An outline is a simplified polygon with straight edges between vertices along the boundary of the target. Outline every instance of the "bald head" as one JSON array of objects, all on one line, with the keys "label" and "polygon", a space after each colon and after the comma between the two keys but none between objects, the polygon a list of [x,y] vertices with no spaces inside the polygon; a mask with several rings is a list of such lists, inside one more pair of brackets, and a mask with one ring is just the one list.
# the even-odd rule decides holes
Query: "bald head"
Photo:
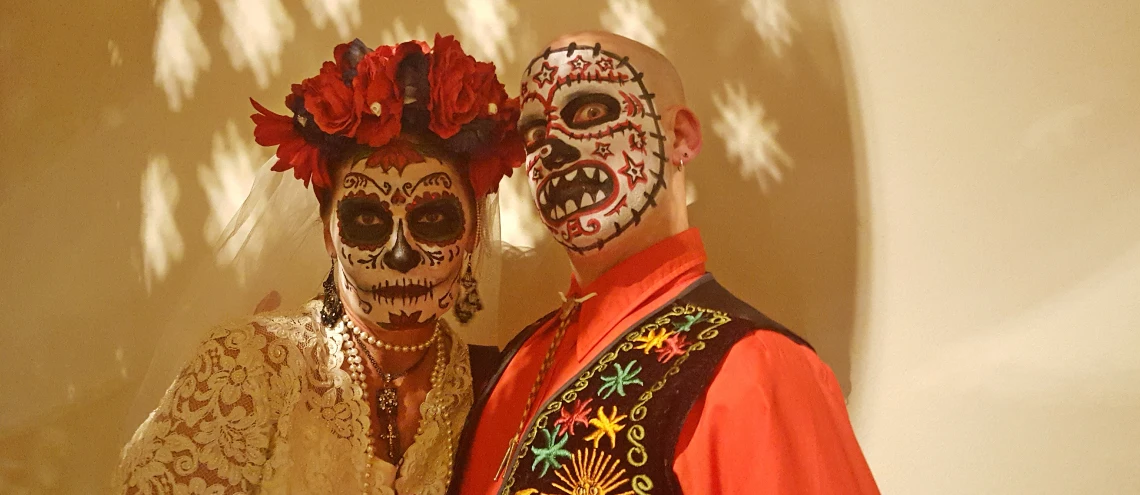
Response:
[{"label": "bald head", "polygon": [[630,64],[646,76],[646,84],[655,95],[658,108],[663,112],[675,106],[687,105],[682,80],[674,65],[662,54],[653,48],[634,40],[613,33],[602,31],[585,31],[561,36],[549,43],[547,48],[554,51],[574,44],[584,47],[599,45],[605,50],[628,58]]}]

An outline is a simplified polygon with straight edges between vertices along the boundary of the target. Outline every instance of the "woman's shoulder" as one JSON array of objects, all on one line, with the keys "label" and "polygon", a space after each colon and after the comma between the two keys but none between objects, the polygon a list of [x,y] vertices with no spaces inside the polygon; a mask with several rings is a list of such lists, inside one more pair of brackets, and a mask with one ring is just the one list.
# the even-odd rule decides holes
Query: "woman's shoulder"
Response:
[{"label": "woman's shoulder", "polygon": [[265,312],[233,319],[215,326],[209,333],[203,344],[206,347],[218,346],[235,351],[252,350],[263,350],[267,353],[273,347],[279,348],[283,346],[300,350],[308,349],[323,342],[324,333],[318,318],[320,303],[316,301],[311,301],[301,306],[288,309]]}]

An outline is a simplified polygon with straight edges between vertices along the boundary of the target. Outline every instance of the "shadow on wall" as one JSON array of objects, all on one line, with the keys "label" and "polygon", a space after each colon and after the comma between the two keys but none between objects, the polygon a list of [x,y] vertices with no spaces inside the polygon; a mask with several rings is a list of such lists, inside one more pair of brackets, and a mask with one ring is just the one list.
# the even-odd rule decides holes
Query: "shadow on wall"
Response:
[{"label": "shadow on wall", "polygon": [[[600,15],[575,10],[564,17],[545,16],[523,21],[530,32],[547,33],[519,54],[523,64],[556,34],[585,29],[610,29],[659,48],[674,62],[684,79],[689,102],[701,119],[706,142],[701,155],[688,165],[691,224],[700,228],[709,254],[708,267],[729,290],[808,339],[834,371],[845,391],[850,391],[851,345],[856,316],[857,244],[857,150],[850,88],[846,87],[841,32],[828,2],[767,0],[704,2],[698,7],[653,10],[649,2],[611,0]],[[559,247],[545,232],[525,201],[504,200],[504,226],[512,215],[524,215],[521,244],[536,246],[529,252],[508,253],[502,283],[502,324],[511,334],[555,306],[568,278],[567,260]],[[528,194],[521,176],[504,185],[505,194]],[[504,240],[512,241],[516,234],[504,228]]]}]

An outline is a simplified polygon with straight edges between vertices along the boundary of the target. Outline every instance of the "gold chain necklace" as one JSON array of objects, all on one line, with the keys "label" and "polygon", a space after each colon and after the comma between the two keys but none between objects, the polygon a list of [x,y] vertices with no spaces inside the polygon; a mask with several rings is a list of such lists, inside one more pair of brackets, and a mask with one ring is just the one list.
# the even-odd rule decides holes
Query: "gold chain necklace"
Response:
[{"label": "gold chain necklace", "polygon": [[572,298],[568,299],[565,295],[560,293],[564,302],[560,310],[559,317],[560,322],[553,339],[545,355],[534,383],[531,388],[519,423],[515,433],[511,438],[504,455],[494,477],[494,481],[500,480],[508,466],[512,455],[520,440],[528,421],[530,412],[544,381],[545,376],[553,362],[557,350],[573,318],[577,313],[582,303],[597,295],[592,293],[580,298]]}]

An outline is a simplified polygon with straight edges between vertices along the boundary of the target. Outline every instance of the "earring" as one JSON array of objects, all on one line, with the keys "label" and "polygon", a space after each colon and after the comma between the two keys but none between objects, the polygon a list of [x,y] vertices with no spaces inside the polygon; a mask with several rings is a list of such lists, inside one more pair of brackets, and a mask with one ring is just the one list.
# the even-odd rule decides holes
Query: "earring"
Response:
[{"label": "earring", "polygon": [[336,261],[334,257],[327,279],[323,283],[323,306],[320,313],[322,323],[327,326],[333,326],[340,320],[343,315],[343,306],[337,290],[335,280]]},{"label": "earring", "polygon": [[471,255],[467,252],[464,263],[465,265],[464,273],[459,280],[460,287],[454,310],[456,318],[460,323],[466,323],[473,318],[474,313],[483,309],[483,304],[478,293],[477,286],[477,281],[473,274],[471,262]]}]

